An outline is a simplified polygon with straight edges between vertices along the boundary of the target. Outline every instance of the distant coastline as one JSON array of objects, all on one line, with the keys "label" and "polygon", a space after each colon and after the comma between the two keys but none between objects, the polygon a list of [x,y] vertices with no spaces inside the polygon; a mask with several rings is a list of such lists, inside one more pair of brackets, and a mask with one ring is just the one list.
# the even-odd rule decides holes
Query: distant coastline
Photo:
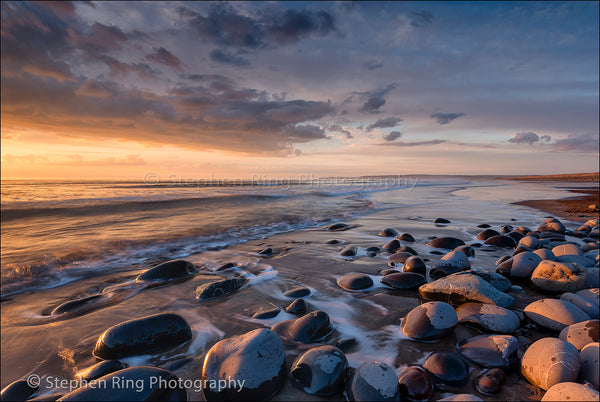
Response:
[{"label": "distant coastline", "polygon": [[565,174],[543,175],[521,176],[497,177],[494,179],[505,180],[530,181],[550,181],[573,182],[600,182],[600,172],[593,172],[591,173],[581,173]]}]

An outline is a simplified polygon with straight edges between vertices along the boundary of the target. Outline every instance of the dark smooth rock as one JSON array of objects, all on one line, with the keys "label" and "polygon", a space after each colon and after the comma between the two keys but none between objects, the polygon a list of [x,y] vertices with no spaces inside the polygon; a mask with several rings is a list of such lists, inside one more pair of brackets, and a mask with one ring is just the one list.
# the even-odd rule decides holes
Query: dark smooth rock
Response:
[{"label": "dark smooth rock", "polygon": [[559,335],[559,339],[566,341],[574,345],[578,350],[582,350],[587,344],[594,342],[599,342],[599,334],[600,322],[597,318],[576,323],[568,326],[562,329]]},{"label": "dark smooth rock", "polygon": [[502,387],[506,382],[506,374],[502,369],[498,368],[492,368],[482,371],[475,381],[475,386],[478,392],[488,396],[499,393]]},{"label": "dark smooth rock", "polygon": [[419,254],[412,248],[408,246],[400,246],[397,250],[397,252],[405,252],[410,253],[410,254],[415,256]]},{"label": "dark smooth rock", "polygon": [[407,233],[403,233],[399,235],[398,235],[397,239],[401,241],[410,242],[415,242],[415,239],[411,234]]},{"label": "dark smooth rock", "polygon": [[51,313],[53,315],[58,315],[66,313],[71,313],[80,312],[88,308],[93,307],[90,305],[105,295],[97,294],[74,300],[63,303],[55,308]]},{"label": "dark smooth rock", "polygon": [[399,398],[398,385],[398,377],[393,368],[382,362],[366,362],[357,368],[347,386],[347,393],[349,401],[397,401]]},{"label": "dark smooth rock", "polygon": [[430,254],[437,255],[444,255],[444,253],[440,251],[436,250],[432,250],[434,251],[430,251]]},{"label": "dark smooth rock", "polygon": [[460,246],[465,245],[464,241],[456,238],[450,237],[442,237],[436,238],[431,240],[428,244],[430,247],[447,249],[452,250]]},{"label": "dark smooth rock", "polygon": [[234,292],[243,286],[248,283],[248,279],[241,277],[236,278],[226,279],[207,283],[197,287],[195,293],[195,298],[201,300],[205,300],[217,297],[226,295]]},{"label": "dark smooth rock", "polygon": [[404,263],[403,271],[406,272],[419,273],[417,274],[426,275],[426,265],[422,258],[418,256],[411,256],[406,259]]},{"label": "dark smooth rock", "polygon": [[579,351],[571,344],[557,338],[547,337],[534,342],[526,351],[521,362],[521,374],[532,384],[545,390],[547,390],[555,384],[563,382],[576,381],[580,367],[580,360]]},{"label": "dark smooth rock", "polygon": [[389,228],[385,228],[381,232],[380,231],[378,235],[382,237],[395,237],[399,234],[398,233],[396,230]]},{"label": "dark smooth rock", "polygon": [[183,278],[198,271],[195,266],[195,265],[185,260],[172,260],[158,265],[148,270],[137,277],[135,281],[163,281]]},{"label": "dark smooth rock", "polygon": [[491,245],[504,248],[513,248],[515,247],[517,243],[516,242],[512,237],[503,235],[498,235],[500,236],[495,236],[491,237],[486,240],[485,240],[484,244]]},{"label": "dark smooth rock", "polygon": [[304,299],[300,298],[299,298],[297,299],[296,299],[292,302],[286,307],[285,311],[289,313],[298,315],[299,314],[303,314],[308,308],[308,307]]},{"label": "dark smooth rock", "polygon": [[510,259],[511,259],[511,257],[507,255],[505,255],[501,257],[495,262],[496,266],[497,266]]},{"label": "dark smooth rock", "polygon": [[451,221],[447,219],[443,218],[436,218],[433,223],[436,224],[447,224],[451,223]]},{"label": "dark smooth rock", "polygon": [[538,325],[550,331],[558,332],[570,325],[589,320],[589,317],[583,311],[572,304],[561,300],[546,298],[532,302],[524,308],[524,312],[526,317]]},{"label": "dark smooth rock", "polygon": [[396,239],[394,239],[384,245],[383,248],[385,250],[389,252],[395,253],[401,245],[401,243]]},{"label": "dark smooth rock", "polygon": [[95,364],[85,369],[79,371],[75,374],[75,378],[79,381],[83,381],[88,382],[92,380],[96,379],[113,372],[127,368],[124,364],[118,360],[106,360]]},{"label": "dark smooth rock", "polygon": [[527,227],[523,226],[520,226],[513,230],[516,232],[518,232],[524,235],[525,236],[527,236],[531,231],[532,230]]},{"label": "dark smooth rock", "polygon": [[357,343],[355,338],[344,338],[339,340],[338,340],[335,345],[337,348],[344,352],[346,352],[356,345]]},{"label": "dark smooth rock", "polygon": [[452,306],[443,302],[428,302],[414,308],[402,319],[401,326],[403,333],[408,337],[415,340],[423,341],[427,341],[441,338],[453,330],[458,322],[457,314]]},{"label": "dark smooth rock", "polygon": [[290,375],[293,385],[310,395],[325,396],[330,396],[338,393],[343,389],[348,369],[348,363],[346,357],[342,351],[337,348],[330,345],[325,345],[312,348],[297,358],[290,369]]},{"label": "dark smooth rock", "polygon": [[375,252],[377,253],[381,251],[382,250],[378,247],[376,246],[373,246],[366,248],[366,251],[369,252]]},{"label": "dark smooth rock", "polygon": [[389,256],[387,260],[399,263],[405,263],[405,262],[409,257],[414,256],[410,253],[406,252],[396,252],[396,253]]},{"label": "dark smooth rock", "polygon": [[457,347],[459,352],[466,358],[471,361],[484,367],[490,368],[494,367],[508,369],[514,364],[518,362],[517,352],[519,348],[519,344],[518,339],[510,335],[482,335],[464,340],[458,343]]},{"label": "dark smooth rock", "polygon": [[420,286],[427,282],[426,278],[422,275],[417,273],[411,272],[400,272],[387,275],[381,278],[381,282],[393,288],[405,290],[416,289]]},{"label": "dark smooth rock", "polygon": [[351,228],[350,226],[344,223],[337,223],[329,226],[328,229],[330,231],[343,231],[347,230]]},{"label": "dark smooth rock", "polygon": [[434,385],[425,370],[417,366],[406,367],[400,374],[399,379],[399,391],[403,398],[410,401],[426,401],[430,400],[434,392]]},{"label": "dark smooth rock", "polygon": [[311,290],[305,287],[298,286],[291,289],[285,292],[284,294],[286,297],[295,298],[305,297],[310,295],[311,294]]},{"label": "dark smooth rock", "polygon": [[515,240],[517,242],[519,242],[524,236],[523,234],[519,232],[514,231],[509,233],[508,232],[508,237],[509,236]]},{"label": "dark smooth rock", "polygon": [[179,345],[191,339],[192,333],[189,324],[179,315],[168,313],[163,313],[123,322],[108,329],[100,336],[94,348],[93,355],[102,359],[118,359],[124,357],[150,353],[158,350]]},{"label": "dark smooth rock", "polygon": [[456,309],[459,323],[471,325],[489,333],[514,333],[520,326],[520,320],[516,313],[502,307],[484,303],[476,303],[473,302],[460,305]]},{"label": "dark smooth rock", "polygon": [[272,330],[284,338],[294,342],[309,343],[318,342],[324,339],[331,334],[334,330],[327,313],[320,311],[314,311],[296,319],[283,321],[274,325]]},{"label": "dark smooth rock", "polygon": [[216,269],[217,272],[226,270],[237,266],[236,264],[231,262],[227,262]]},{"label": "dark smooth rock", "polygon": [[357,252],[357,247],[353,245],[349,245],[342,249],[339,253],[340,255],[349,257],[356,256]]},{"label": "dark smooth rock", "polygon": [[373,281],[368,275],[359,273],[352,273],[341,276],[337,281],[338,286],[348,290],[361,290],[369,288],[373,286]]},{"label": "dark smooth rock", "polygon": [[253,314],[252,318],[259,319],[269,319],[274,317],[278,315],[281,310],[278,306],[273,306],[271,307],[261,307],[257,312]]},{"label": "dark smooth rock", "polygon": [[394,273],[396,273],[401,272],[395,269],[391,269],[391,268],[389,269],[384,269],[380,271],[380,274],[383,276],[388,275]]},{"label": "dark smooth rock", "polygon": [[[209,382],[207,387],[203,388],[204,395],[208,401],[229,400],[266,400],[278,393],[285,386],[286,371],[284,346],[279,336],[273,331],[261,327],[245,334],[224,339],[216,343],[206,354],[202,371],[202,379]],[[244,381],[242,388],[232,386],[223,388],[209,385],[211,381],[230,380],[239,382]]]},{"label": "dark smooth rock", "polygon": [[13,382],[8,385],[1,391],[0,395],[1,401],[24,401],[30,398],[34,394],[38,391],[39,385],[35,387],[31,387],[26,379],[21,379]]},{"label": "dark smooth rock", "polygon": [[328,241],[327,240],[326,244],[339,244],[340,242],[339,240],[333,239]]},{"label": "dark smooth rock", "polygon": [[485,241],[486,240],[494,236],[497,236],[501,234],[497,231],[493,229],[487,229],[482,231],[475,237],[479,240]]},{"label": "dark smooth rock", "polygon": [[27,402],[55,402],[57,401],[65,395],[61,393],[53,393],[55,394],[51,394],[38,397],[30,399],[27,399]]},{"label": "dark smooth rock", "polygon": [[259,255],[268,256],[273,254],[274,252],[273,248],[269,247],[264,249],[263,249],[257,252]]},{"label": "dark smooth rock", "polygon": [[454,251],[459,251],[463,253],[468,257],[475,257],[475,251],[473,247],[467,245],[463,245],[456,248]]},{"label": "dark smooth rock", "polygon": [[426,360],[423,367],[432,375],[436,383],[443,386],[459,387],[463,385],[468,381],[470,374],[470,368],[466,361],[462,358],[460,354],[451,352],[438,352],[430,355]]},{"label": "dark smooth rock", "polygon": [[510,225],[504,225],[500,227],[501,231],[501,232],[505,233],[509,233],[509,232],[513,231],[513,227]]},{"label": "dark smooth rock", "polygon": [[479,228],[483,228],[481,229],[489,228],[492,226],[488,224],[483,223],[485,224],[480,224],[476,226]]},{"label": "dark smooth rock", "polygon": [[[147,401],[151,400],[174,401],[187,401],[187,391],[179,385],[178,377],[170,371],[161,368],[146,366],[135,366],[111,373],[96,380],[95,386],[90,383],[63,396],[59,401]],[[125,384],[134,384],[134,386],[125,386]],[[98,384],[105,384],[99,387]]]},{"label": "dark smooth rock", "polygon": [[493,304],[508,308],[514,303],[514,299],[510,296],[498,290],[488,282],[478,276],[465,271],[447,276],[430,283],[423,285],[419,288],[419,292],[424,299],[431,300],[439,300],[448,301],[457,305],[467,302],[479,302]]}]

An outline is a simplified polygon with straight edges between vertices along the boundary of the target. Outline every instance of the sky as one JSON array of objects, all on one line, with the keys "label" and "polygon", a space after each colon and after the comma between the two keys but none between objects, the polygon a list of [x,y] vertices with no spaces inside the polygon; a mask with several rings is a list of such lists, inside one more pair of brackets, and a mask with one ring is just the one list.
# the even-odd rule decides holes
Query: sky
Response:
[{"label": "sky", "polygon": [[548,174],[598,171],[599,113],[599,2],[99,2],[1,2],[1,179],[85,179],[184,180],[192,178],[237,178],[430,174]]}]

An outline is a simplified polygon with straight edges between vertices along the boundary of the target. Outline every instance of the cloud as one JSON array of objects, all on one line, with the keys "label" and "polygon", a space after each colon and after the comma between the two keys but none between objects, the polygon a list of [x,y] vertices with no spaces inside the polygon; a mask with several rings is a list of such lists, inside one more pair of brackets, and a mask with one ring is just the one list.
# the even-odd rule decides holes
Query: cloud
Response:
[{"label": "cloud", "polygon": [[251,63],[249,60],[242,57],[231,54],[223,50],[215,49],[209,53],[211,60],[221,63],[233,65],[240,67],[249,67]]},{"label": "cloud", "polygon": [[372,61],[368,62],[365,62],[363,65],[366,69],[371,70],[379,69],[383,67],[385,65],[381,62],[377,61]]},{"label": "cloud", "polygon": [[509,139],[508,141],[512,143],[519,144],[530,144],[530,145],[539,141],[540,141],[540,138],[536,133],[532,132],[520,132],[522,133],[517,133],[514,137]]},{"label": "cloud", "polygon": [[[357,94],[364,98],[368,99],[363,104],[359,110],[359,111],[363,112],[372,113],[381,113],[381,107],[385,105],[386,102],[385,97],[388,93],[397,88],[399,84],[395,82],[393,82],[384,87],[384,88],[372,91],[360,92],[354,92],[353,95]],[[344,103],[351,101],[352,97],[351,95]]]},{"label": "cloud", "polygon": [[398,131],[392,131],[387,134],[384,135],[383,138],[386,141],[394,141],[398,139],[402,136],[402,132]]},{"label": "cloud", "polygon": [[434,139],[432,140],[420,141],[406,142],[400,141],[383,143],[377,145],[383,145],[398,146],[402,147],[411,146],[432,145],[435,145],[447,142],[446,140]]},{"label": "cloud", "polygon": [[598,134],[590,133],[586,133],[582,134],[570,134],[566,139],[562,139],[558,140],[553,144],[553,148],[558,151],[576,151],[598,153],[599,145],[599,139]]},{"label": "cloud", "polygon": [[420,11],[418,12],[412,12],[410,15],[410,24],[414,27],[418,28],[427,26],[432,24],[434,19],[433,14],[428,11]]},{"label": "cloud", "polygon": [[466,115],[463,113],[447,113],[438,112],[430,114],[430,117],[436,120],[438,124],[442,125],[447,124],[460,117]]},{"label": "cloud", "polygon": [[297,42],[302,39],[313,35],[324,36],[336,30],[335,17],[326,11],[296,10],[290,9],[283,11],[264,10],[252,16],[244,15],[229,4],[220,3],[211,6],[206,15],[183,7],[179,8],[180,15],[189,19],[189,25],[196,34],[221,46],[231,46],[253,48],[261,48],[276,44],[283,45]]},{"label": "cloud", "polygon": [[345,134],[347,139],[352,139],[354,138],[350,131],[347,130],[337,124],[331,124],[333,125],[329,125],[327,128],[329,131],[338,132]]},{"label": "cloud", "polygon": [[168,66],[181,71],[183,67],[181,60],[175,56],[170,52],[163,47],[157,48],[159,49],[155,49],[154,48],[155,52],[146,56],[146,59],[163,65]]},{"label": "cloud", "polygon": [[403,121],[403,119],[398,117],[388,117],[390,118],[380,119],[378,120],[368,126],[367,126],[366,130],[370,132],[371,131],[376,128],[390,128],[395,127],[399,125],[399,123]]}]

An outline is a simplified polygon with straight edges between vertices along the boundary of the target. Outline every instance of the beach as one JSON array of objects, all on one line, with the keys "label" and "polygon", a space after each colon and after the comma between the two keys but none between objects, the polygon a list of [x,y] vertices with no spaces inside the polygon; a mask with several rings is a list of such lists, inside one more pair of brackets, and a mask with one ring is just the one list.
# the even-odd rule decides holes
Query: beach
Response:
[{"label": "beach", "polygon": [[[479,330],[460,324],[440,340],[420,342],[406,336],[401,329],[401,320],[424,301],[416,289],[406,290],[395,289],[383,284],[381,271],[391,267],[384,245],[394,238],[378,235],[385,227],[413,235],[415,242],[400,242],[414,249],[430,269],[438,265],[448,250],[440,250],[428,245],[433,236],[458,238],[468,245],[478,244],[469,260],[471,268],[495,273],[497,259],[513,254],[511,249],[484,245],[476,237],[483,229],[477,226],[485,224],[498,231],[505,225],[535,229],[550,212],[559,217],[568,230],[577,230],[583,217],[560,214],[545,206],[573,194],[553,183],[532,183],[443,177],[418,180],[412,177],[389,188],[350,189],[345,193],[338,188],[318,189],[329,193],[318,197],[302,188],[300,198],[284,198],[284,189],[276,195],[252,188],[259,200],[249,205],[241,193],[230,204],[209,206],[224,223],[225,212],[265,209],[264,217],[275,214],[278,201],[288,213],[296,205],[296,218],[304,208],[312,220],[295,219],[285,222],[266,222],[272,231],[260,229],[255,221],[248,225],[243,237],[215,238],[217,231],[198,234],[195,239],[177,234],[168,243],[145,239],[143,248],[128,247],[103,249],[114,254],[112,260],[98,250],[85,254],[78,245],[78,258],[47,275],[36,278],[31,270],[19,277],[19,268],[3,266],[3,276],[12,278],[3,292],[2,313],[2,386],[34,374],[44,378],[73,379],[76,372],[98,362],[91,353],[100,335],[112,325],[158,313],[176,313],[186,320],[192,331],[192,340],[161,351],[122,358],[121,362],[130,366],[145,365],[167,368],[178,377],[192,382],[201,379],[205,355],[216,342],[260,328],[272,328],[278,323],[300,317],[283,310],[295,299],[283,293],[298,286],[310,289],[310,294],[304,297],[310,311],[323,311],[329,316],[334,332],[315,343],[285,343],[286,367],[290,367],[298,356],[313,346],[323,344],[335,345],[340,340],[353,339],[355,343],[344,351],[351,371],[366,362],[377,361],[390,365],[398,375],[408,366],[421,366],[433,352],[456,351],[460,342],[481,334]],[[473,394],[484,400],[540,400],[545,391],[528,382],[521,374],[518,365],[506,369],[507,381],[495,395],[484,395],[475,388],[474,381],[485,368],[470,362],[469,379],[459,386],[437,388],[431,400],[462,393]],[[510,308],[523,320],[519,340],[522,347],[550,335],[539,327],[526,326],[523,309],[536,300],[554,296],[518,281],[505,292],[515,300]],[[167,282],[157,286],[142,286],[134,279],[156,264],[172,259],[185,259],[199,270],[182,281]],[[246,282],[239,290],[223,296],[205,300],[194,298],[197,287],[224,278],[244,278]],[[109,292],[113,297],[73,316],[58,317],[49,312],[64,302]],[[293,386],[287,381],[272,400],[346,400],[347,395],[341,392],[327,398],[310,395]],[[361,273],[371,277],[373,285],[361,290],[348,290],[338,286],[338,279],[349,273]],[[65,394],[70,390],[42,381],[42,388],[36,395]],[[274,318],[261,319],[252,317],[257,311],[275,307],[282,309]],[[11,225],[39,224],[43,216],[20,219],[15,211]],[[204,400],[204,393],[194,389],[187,389],[188,400]],[[339,252],[347,246],[356,246],[354,256],[342,256]],[[327,229],[334,223],[346,223],[346,230],[334,231]],[[115,233],[122,220],[105,230],[104,236]],[[138,207],[129,205],[127,214],[133,219]],[[583,245],[583,239],[567,235],[567,240]],[[541,200],[547,204],[518,203],[530,199]],[[184,201],[185,207],[199,208],[195,201]],[[433,224],[438,217],[448,220],[448,224]],[[210,244],[199,244],[199,238],[212,239]],[[11,255],[11,262],[26,257]],[[369,247],[377,247],[380,251],[368,252]],[[59,282],[62,273],[70,279]],[[58,220],[67,218],[55,211]],[[95,268],[85,273],[85,265]],[[17,292],[19,284],[27,290]],[[233,233],[235,224],[226,228]]]}]

